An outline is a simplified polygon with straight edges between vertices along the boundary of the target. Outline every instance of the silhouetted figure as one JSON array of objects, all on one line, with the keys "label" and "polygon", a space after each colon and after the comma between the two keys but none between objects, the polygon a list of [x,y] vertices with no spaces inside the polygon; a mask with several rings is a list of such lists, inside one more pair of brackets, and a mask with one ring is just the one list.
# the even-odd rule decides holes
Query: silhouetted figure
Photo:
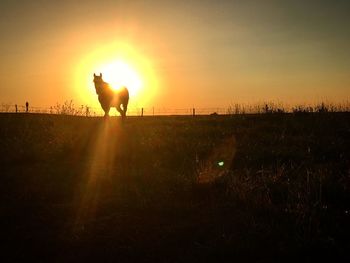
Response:
[{"label": "silhouetted figure", "polygon": [[18,108],[16,103],[15,105],[15,110],[16,114],[18,112]]},{"label": "silhouetted figure", "polygon": [[30,103],[26,102],[26,113],[28,113],[29,109],[29,104]]},{"label": "silhouetted figure", "polygon": [[[101,72],[99,76],[94,74],[94,81],[93,79],[95,86],[97,96],[98,94],[98,99],[105,113],[105,117],[109,115],[109,112],[111,107],[115,107],[117,110],[121,115],[123,119],[126,117],[127,107],[129,99],[129,93],[127,88],[126,87],[122,87],[119,91],[113,91],[109,84],[103,81],[102,77],[102,73]],[[123,108],[120,108],[122,104]]]}]

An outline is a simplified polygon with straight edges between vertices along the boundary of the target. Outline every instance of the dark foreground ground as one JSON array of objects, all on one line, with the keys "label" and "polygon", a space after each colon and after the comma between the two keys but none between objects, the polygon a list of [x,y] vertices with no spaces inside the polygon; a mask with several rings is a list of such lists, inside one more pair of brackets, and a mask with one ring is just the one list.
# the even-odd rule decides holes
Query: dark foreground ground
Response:
[{"label": "dark foreground ground", "polygon": [[344,113],[285,114],[191,117],[158,117],[128,118],[124,124],[117,118],[109,119],[27,114],[0,114],[0,217],[1,261],[72,262],[92,261],[105,262],[214,262],[253,261],[264,262],[279,261],[284,262],[329,260],[341,261],[350,259],[350,114]]}]

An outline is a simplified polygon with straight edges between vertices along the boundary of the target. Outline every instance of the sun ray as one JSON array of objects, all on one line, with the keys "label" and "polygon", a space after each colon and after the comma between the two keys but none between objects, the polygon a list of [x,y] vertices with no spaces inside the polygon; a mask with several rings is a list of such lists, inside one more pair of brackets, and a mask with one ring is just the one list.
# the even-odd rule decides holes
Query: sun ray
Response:
[{"label": "sun ray", "polygon": [[79,205],[75,216],[73,228],[74,235],[79,236],[85,225],[94,220],[95,216],[98,211],[101,195],[101,191],[107,190],[102,188],[106,186],[111,179],[112,175],[115,171],[116,144],[121,133],[120,124],[107,119],[108,120],[101,120],[98,126],[95,134],[96,138],[91,153],[91,160],[85,172],[86,178],[83,179],[86,180],[79,197]]}]

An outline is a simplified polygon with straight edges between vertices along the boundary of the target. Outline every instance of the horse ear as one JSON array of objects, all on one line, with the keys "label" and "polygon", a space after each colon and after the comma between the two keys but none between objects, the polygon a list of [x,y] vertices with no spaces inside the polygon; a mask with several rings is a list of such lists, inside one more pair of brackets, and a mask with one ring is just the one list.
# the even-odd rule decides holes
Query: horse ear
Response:
[{"label": "horse ear", "polygon": [[100,73],[100,77],[102,77],[102,73]]},{"label": "horse ear", "polygon": [[94,77],[96,77],[96,74],[94,72]]}]

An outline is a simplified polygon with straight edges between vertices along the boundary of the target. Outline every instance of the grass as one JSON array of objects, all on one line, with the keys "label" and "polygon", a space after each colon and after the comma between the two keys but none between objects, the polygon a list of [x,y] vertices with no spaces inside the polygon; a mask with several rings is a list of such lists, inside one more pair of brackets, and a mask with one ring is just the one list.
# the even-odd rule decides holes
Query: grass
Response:
[{"label": "grass", "polygon": [[285,261],[325,259],[340,260],[349,259],[350,209],[350,113],[319,112],[298,114],[259,114],[223,116],[171,117],[130,117],[123,124],[118,117],[109,119],[54,115],[5,113],[0,115],[0,170],[1,229],[4,251],[9,261],[111,261],[115,262],[146,261],[186,262],[191,261]]}]

